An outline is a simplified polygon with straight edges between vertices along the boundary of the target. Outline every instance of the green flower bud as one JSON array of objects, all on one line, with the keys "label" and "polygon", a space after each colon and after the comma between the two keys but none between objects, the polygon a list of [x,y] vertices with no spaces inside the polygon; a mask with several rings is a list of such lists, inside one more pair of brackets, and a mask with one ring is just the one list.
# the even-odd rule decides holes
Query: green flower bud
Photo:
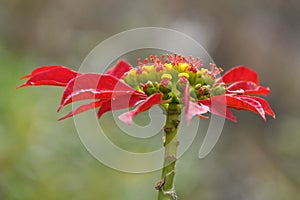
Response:
[{"label": "green flower bud", "polygon": [[161,85],[159,86],[159,90],[164,94],[169,94],[167,93],[171,92],[171,87],[172,89],[171,84],[170,82],[168,85],[169,86],[165,86]]},{"label": "green flower bud", "polygon": [[207,75],[203,76],[203,77],[205,84],[209,85],[213,85],[215,82],[215,81],[211,76]]},{"label": "green flower bud", "polygon": [[220,95],[225,94],[226,91],[224,86],[220,85],[218,86],[217,87],[213,89],[212,94],[215,95]]},{"label": "green flower bud", "polygon": [[143,89],[146,94],[150,96],[151,95],[157,92],[157,89],[156,88],[151,81],[148,81],[145,85]]},{"label": "green flower bud", "polygon": [[195,85],[200,84],[200,85],[204,85],[205,83],[204,79],[201,77],[197,77],[195,83]]}]

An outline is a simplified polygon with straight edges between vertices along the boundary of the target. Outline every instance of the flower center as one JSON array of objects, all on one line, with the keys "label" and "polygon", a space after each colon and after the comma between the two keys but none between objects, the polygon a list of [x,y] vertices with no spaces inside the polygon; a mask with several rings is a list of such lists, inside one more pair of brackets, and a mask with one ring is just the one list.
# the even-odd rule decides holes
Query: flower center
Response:
[{"label": "flower center", "polygon": [[215,64],[210,64],[211,70],[203,68],[202,59],[189,57],[189,59],[179,55],[165,55],[160,58],[154,56],[150,56],[151,64],[147,58],[142,62],[138,59],[138,67],[130,70],[124,77],[125,82],[134,88],[150,96],[155,93],[162,93],[165,100],[169,100],[174,103],[179,103],[183,97],[184,93],[184,84],[188,83],[189,84],[191,100],[197,100],[208,99],[212,95],[220,95],[225,93],[225,86],[216,82],[216,75],[223,71],[219,68],[216,68]]}]

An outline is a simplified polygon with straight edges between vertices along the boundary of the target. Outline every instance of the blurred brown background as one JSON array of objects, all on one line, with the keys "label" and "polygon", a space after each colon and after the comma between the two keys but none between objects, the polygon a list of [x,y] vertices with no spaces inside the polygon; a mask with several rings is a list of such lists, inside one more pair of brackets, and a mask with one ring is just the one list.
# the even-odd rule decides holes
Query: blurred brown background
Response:
[{"label": "blurred brown background", "polygon": [[300,200],[300,117],[299,90],[300,80],[298,76],[300,72],[300,1],[294,0],[235,1],[199,1],[195,0],[179,1],[123,1],[43,0],[0,0],[0,6],[0,131],[0,199],[6,200],[75,199],[140,199],[151,200],[156,198],[155,184],[160,176],[160,172],[136,175],[117,172],[102,165],[87,152],[80,141],[72,120],[57,122],[59,116],[56,112],[62,90],[58,88],[30,88],[15,90],[16,86],[20,84],[19,77],[30,72],[34,68],[41,65],[61,64],[78,69],[82,61],[94,46],[112,35],[131,28],[149,26],[156,26],[174,29],[190,35],[205,47],[216,63],[226,69],[242,64],[255,69],[259,74],[262,85],[271,87],[272,91],[267,98],[276,114],[277,120],[269,119],[266,123],[253,113],[245,112],[235,112],[239,123],[227,122],[222,135],[212,153],[203,160],[198,160],[198,151],[204,135],[199,134],[191,149],[179,160],[176,181],[179,199],[232,200]]}]

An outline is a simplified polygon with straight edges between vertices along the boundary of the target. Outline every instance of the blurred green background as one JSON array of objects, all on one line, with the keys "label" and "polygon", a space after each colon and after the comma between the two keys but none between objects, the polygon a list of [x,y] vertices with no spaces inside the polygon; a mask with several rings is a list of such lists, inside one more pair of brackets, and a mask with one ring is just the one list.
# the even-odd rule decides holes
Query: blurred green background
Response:
[{"label": "blurred green background", "polygon": [[[128,199],[133,200],[138,199],[151,200],[156,198],[155,184],[160,178],[160,171],[144,174],[127,174],[113,170],[101,164],[89,154],[80,141],[72,119],[60,122],[56,120],[65,113],[56,114],[56,110],[60,100],[62,89],[53,87],[15,89],[21,82],[18,78],[40,65],[60,64],[78,69],[82,61],[95,45],[112,35],[131,28],[147,26],[157,26],[175,29],[191,36],[204,46],[213,58],[217,65],[221,65],[225,70],[241,64],[251,67],[259,73],[262,85],[271,87],[272,91],[267,98],[276,114],[277,120],[269,119],[266,124],[258,115],[247,112],[235,112],[239,123],[226,122],[222,136],[211,154],[203,160],[198,159],[198,152],[204,135],[199,133],[192,146],[179,161],[177,167],[176,183],[179,199],[232,200],[300,200],[300,115],[299,90],[300,80],[298,76],[300,72],[300,1],[295,0],[213,1],[204,0],[170,1],[123,1],[43,0],[0,0],[0,125],[0,200],[83,199],[107,199],[111,200]],[[109,114],[103,120],[109,121]],[[63,112],[67,113],[71,108],[67,108]]]}]

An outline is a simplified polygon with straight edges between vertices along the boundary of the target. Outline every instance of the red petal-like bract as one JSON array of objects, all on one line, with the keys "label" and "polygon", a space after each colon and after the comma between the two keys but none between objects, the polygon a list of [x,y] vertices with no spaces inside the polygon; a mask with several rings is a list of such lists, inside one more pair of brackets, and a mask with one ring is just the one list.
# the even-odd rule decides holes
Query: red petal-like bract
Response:
[{"label": "red petal-like bract", "polygon": [[131,94],[129,93],[125,93],[125,91],[121,91],[125,94],[121,95],[118,95],[116,98],[115,94],[115,90],[112,95],[113,95],[113,97],[108,99],[102,99],[98,101],[85,104],[80,106],[75,110],[69,113],[65,116],[58,120],[62,120],[71,117],[75,115],[94,108],[100,107],[98,113],[98,118],[99,118],[105,113],[112,110],[118,110],[131,107],[136,105],[144,100],[145,98],[144,96]]},{"label": "red petal-like bract", "polygon": [[218,82],[223,82],[226,84],[228,84],[239,81],[250,81],[258,85],[258,76],[256,72],[244,66],[238,66],[236,67],[235,67],[226,72]]},{"label": "red petal-like bract", "polygon": [[63,117],[58,120],[61,120],[71,117],[75,115],[86,111],[89,110],[96,108],[100,106],[106,101],[103,100],[99,100],[101,101],[91,102],[90,103],[79,106],[76,110],[72,111]]},{"label": "red petal-like bract", "polygon": [[76,76],[80,74],[63,66],[46,66],[38,68],[36,70],[32,71],[32,73],[28,75],[22,77],[21,79],[28,78],[30,79],[25,83],[18,87],[18,88],[26,86],[33,86],[46,85],[65,86],[67,85],[69,81],[76,77]]},{"label": "red petal-like bract", "polygon": [[117,94],[118,90],[125,94],[129,94],[136,95],[146,96],[146,95],[137,91],[119,79],[111,75],[106,74],[100,75],[102,74],[83,74],[70,81],[66,87],[62,98],[61,103],[59,110],[64,106],[72,102],[87,99],[93,99],[97,98],[110,99],[112,96],[112,94]]},{"label": "red petal-like bract", "polygon": [[190,100],[190,93],[188,83],[186,80],[184,87],[184,98],[186,110],[185,111],[185,116],[187,124],[189,125],[191,120],[194,116],[197,116],[203,118],[207,118],[204,116],[202,116],[202,114],[207,113],[209,110],[210,109],[206,106],[201,104],[199,105],[191,101]]},{"label": "red petal-like bract", "polygon": [[125,75],[124,74],[133,68],[130,64],[123,60],[120,60],[116,65],[114,68],[109,69],[106,73],[107,74],[113,75],[114,76],[120,79],[121,78]]},{"label": "red petal-like bract", "polygon": [[138,95],[125,95],[120,98],[112,98],[112,99],[105,102],[100,108],[98,112],[98,118],[101,118],[102,115],[107,112],[114,110],[118,110],[127,108],[135,106],[144,101],[145,98],[147,98],[147,96],[145,97]]},{"label": "red petal-like bract", "polygon": [[235,122],[236,122],[236,120],[231,111],[227,108],[224,111],[225,107],[226,107],[233,108],[239,110],[248,110],[257,113],[265,120],[266,120],[265,115],[269,115],[275,118],[275,114],[274,113],[267,102],[267,101],[261,98],[253,96],[241,95],[235,95],[225,94],[227,95],[213,96],[209,99],[205,100],[200,100],[199,102],[210,107],[210,112],[214,114],[222,116]]},{"label": "red petal-like bract", "polygon": [[265,95],[269,94],[270,90],[269,88],[266,88],[258,85],[253,82],[249,81],[238,81],[233,83],[227,87],[227,91],[230,93],[238,93],[242,90],[243,90],[242,94],[249,95],[247,94],[257,95],[261,95],[265,96]]},{"label": "red petal-like bract", "polygon": [[149,109],[153,106],[159,104],[166,102],[160,98],[162,98],[162,94],[161,93],[157,93],[150,96],[146,99],[140,104],[135,109],[125,113],[119,116],[119,119],[126,123],[126,124],[130,125],[132,122],[133,117],[140,113],[145,111]]},{"label": "red petal-like bract", "polygon": [[23,79],[32,77],[34,75],[38,74],[38,73],[47,71],[51,69],[60,68],[64,66],[43,66],[41,67],[40,67],[32,71],[31,74],[26,75],[20,78],[21,80]]},{"label": "red petal-like bract", "polygon": [[[247,97],[255,100],[260,103],[264,110],[266,114],[274,118],[275,118],[275,114],[271,108],[266,100],[259,97],[251,96],[245,96],[247,99]],[[243,96],[242,98],[244,98]]]},{"label": "red petal-like bract", "polygon": [[247,110],[252,111],[259,114],[264,120],[266,120],[265,116],[266,114],[272,116],[274,119],[275,115],[268,104],[264,99],[257,97],[242,95],[226,95],[226,102],[228,107],[234,108],[240,110]]},{"label": "red petal-like bract", "polygon": [[233,114],[231,110],[228,107],[227,109],[226,98],[224,95],[219,95],[221,96],[213,96],[209,99],[203,100],[199,100],[198,102],[209,107],[209,112],[211,112],[213,114],[221,116],[226,118],[234,122],[236,122],[236,119]]},{"label": "red petal-like bract", "polygon": [[200,104],[200,105],[195,103],[191,101],[188,101],[190,102],[186,104],[186,116],[185,114],[186,119],[186,123],[189,125],[191,120],[194,116],[197,116],[201,118],[208,118],[206,117],[201,114],[207,113],[209,110],[208,106],[207,106]]}]

